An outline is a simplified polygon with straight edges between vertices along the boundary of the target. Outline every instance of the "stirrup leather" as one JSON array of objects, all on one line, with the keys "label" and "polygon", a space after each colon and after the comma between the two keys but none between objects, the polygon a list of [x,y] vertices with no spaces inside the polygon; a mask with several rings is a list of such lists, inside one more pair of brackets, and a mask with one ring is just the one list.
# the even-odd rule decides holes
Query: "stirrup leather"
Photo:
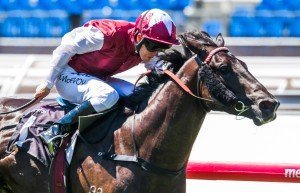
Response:
[{"label": "stirrup leather", "polygon": [[46,130],[40,133],[39,135],[44,142],[47,143],[48,143],[54,140],[53,138],[57,138],[55,137],[58,136],[62,135],[63,131],[63,125],[62,125],[58,123],[55,123],[52,125]]},{"label": "stirrup leather", "polygon": [[46,143],[50,154],[53,156],[54,156],[58,148],[62,145],[63,139],[65,137],[69,134],[68,133],[64,133],[66,134],[58,135],[50,139],[49,142]]},{"label": "stirrup leather", "polygon": [[42,140],[48,147],[50,154],[54,155],[57,149],[60,147],[64,137],[68,135],[68,133],[63,131],[65,130],[64,128],[65,126],[58,123],[53,124],[55,125],[50,126],[47,130],[40,133],[39,135]]}]

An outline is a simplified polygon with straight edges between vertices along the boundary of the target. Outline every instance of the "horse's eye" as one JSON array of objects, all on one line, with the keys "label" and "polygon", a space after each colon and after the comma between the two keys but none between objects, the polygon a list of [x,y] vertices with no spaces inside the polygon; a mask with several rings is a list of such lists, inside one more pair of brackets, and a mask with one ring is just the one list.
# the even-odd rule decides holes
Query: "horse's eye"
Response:
[{"label": "horse's eye", "polygon": [[227,64],[223,64],[219,67],[218,71],[219,69],[219,73],[220,72],[223,74],[227,73],[229,70],[229,68]]}]

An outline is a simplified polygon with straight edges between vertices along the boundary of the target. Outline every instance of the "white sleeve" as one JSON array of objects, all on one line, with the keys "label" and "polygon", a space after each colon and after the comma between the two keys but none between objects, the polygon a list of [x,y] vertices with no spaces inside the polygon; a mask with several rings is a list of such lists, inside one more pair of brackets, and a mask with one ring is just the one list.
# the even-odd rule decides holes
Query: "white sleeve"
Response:
[{"label": "white sleeve", "polygon": [[68,33],[63,36],[61,43],[53,52],[52,58],[50,62],[51,68],[45,83],[48,88],[52,88],[56,79],[66,66],[71,57],[77,54],[82,54],[94,51],[99,50],[103,47],[104,39],[104,35],[100,30],[92,26],[87,27],[79,27],[74,29]]}]

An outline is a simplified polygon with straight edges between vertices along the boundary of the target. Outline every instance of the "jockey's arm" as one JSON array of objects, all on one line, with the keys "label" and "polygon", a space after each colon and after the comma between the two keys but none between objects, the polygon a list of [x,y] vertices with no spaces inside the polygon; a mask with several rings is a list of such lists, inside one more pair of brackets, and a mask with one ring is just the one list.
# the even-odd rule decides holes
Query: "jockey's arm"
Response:
[{"label": "jockey's arm", "polygon": [[68,61],[76,54],[82,54],[94,51],[99,50],[103,47],[104,40],[104,36],[102,32],[98,29],[92,26],[87,27],[79,27],[64,35],[62,39],[61,44],[53,51],[53,55],[50,63],[51,67],[45,82],[38,86],[35,95],[37,97],[43,98],[48,95],[48,94],[54,85],[54,83],[57,78],[67,65]]},{"label": "jockey's arm", "polygon": [[65,35],[62,39],[61,45],[54,50],[52,59],[50,62],[51,66],[51,70],[46,79],[47,87],[51,89],[53,86],[56,79],[66,66],[71,57],[77,54],[82,54],[90,52],[101,49],[103,45],[104,39],[103,33],[98,29],[94,27],[90,26],[91,27],[82,27],[76,28],[70,32]]}]

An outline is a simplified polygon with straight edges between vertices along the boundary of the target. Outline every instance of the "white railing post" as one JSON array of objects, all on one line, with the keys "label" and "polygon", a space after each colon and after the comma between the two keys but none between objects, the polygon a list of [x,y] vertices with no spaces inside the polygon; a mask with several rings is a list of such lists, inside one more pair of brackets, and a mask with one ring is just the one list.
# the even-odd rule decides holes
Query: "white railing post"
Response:
[{"label": "white railing post", "polygon": [[6,96],[13,96],[16,92],[21,84],[22,81],[26,75],[30,68],[34,63],[36,59],[34,56],[35,55],[29,55],[25,61],[24,65],[22,66],[21,73],[16,75],[12,81],[11,83],[11,87],[7,93],[6,92]]}]

